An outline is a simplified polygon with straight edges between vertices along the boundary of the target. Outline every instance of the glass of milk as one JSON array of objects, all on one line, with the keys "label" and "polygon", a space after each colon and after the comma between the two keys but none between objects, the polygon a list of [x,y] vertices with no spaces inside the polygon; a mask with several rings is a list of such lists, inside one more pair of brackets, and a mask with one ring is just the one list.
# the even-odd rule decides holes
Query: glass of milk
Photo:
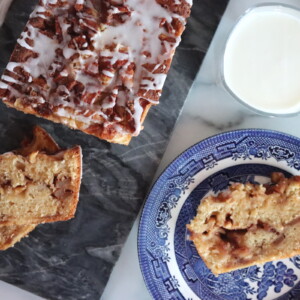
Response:
[{"label": "glass of milk", "polygon": [[238,21],[231,32],[226,43],[223,60],[222,69],[222,80],[225,87],[236,99],[257,112],[274,116],[293,115],[300,112],[300,10],[289,6],[278,4],[266,4],[254,7],[248,10]]}]

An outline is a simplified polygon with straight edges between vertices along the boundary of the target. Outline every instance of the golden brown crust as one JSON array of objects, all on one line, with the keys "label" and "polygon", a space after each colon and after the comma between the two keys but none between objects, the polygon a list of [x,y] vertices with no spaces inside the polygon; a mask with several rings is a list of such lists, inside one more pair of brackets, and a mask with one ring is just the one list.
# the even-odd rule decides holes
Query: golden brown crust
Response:
[{"label": "golden brown crust", "polygon": [[74,186],[73,195],[69,211],[69,214],[63,218],[61,217],[63,216],[57,216],[51,219],[54,221],[48,221],[51,222],[58,220],[59,221],[68,220],[74,217],[78,203],[81,183],[82,173],[82,154],[81,147],[77,146],[69,150],[66,156],[66,159],[73,160],[75,161],[75,165],[76,165],[75,169],[75,173],[76,175],[74,179],[73,186]]}]

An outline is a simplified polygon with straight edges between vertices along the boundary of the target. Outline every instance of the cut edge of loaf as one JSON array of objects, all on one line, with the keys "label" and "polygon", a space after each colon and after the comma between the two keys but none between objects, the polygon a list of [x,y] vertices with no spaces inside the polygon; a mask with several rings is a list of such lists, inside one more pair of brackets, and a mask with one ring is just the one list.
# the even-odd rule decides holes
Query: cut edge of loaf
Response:
[{"label": "cut edge of loaf", "polygon": [[[21,216],[16,217],[14,216],[6,216],[0,219],[0,226],[14,225],[18,224],[19,225],[30,224],[34,223],[35,224],[53,222],[61,221],[65,221],[70,219],[74,217],[79,199],[79,195],[81,182],[82,172],[82,152],[80,146],[73,146],[75,147],[66,150],[62,150],[57,153],[53,155],[50,155],[43,153],[36,154],[42,157],[44,156],[49,157],[49,156],[54,158],[56,157],[60,159],[62,158],[65,160],[72,160],[74,163],[74,178],[72,178],[71,186],[72,188],[72,195],[68,201],[68,207],[62,211],[64,213],[58,213],[54,215],[46,215],[38,217],[31,216],[30,218],[26,218],[26,216],[21,217]],[[7,153],[8,156],[11,153]]]},{"label": "cut edge of loaf", "polygon": [[[23,155],[29,154],[30,152],[35,151],[42,150],[53,154],[61,150],[52,137],[40,126],[35,126],[33,130],[33,135],[31,139],[25,138],[22,143],[22,148],[14,151],[16,153]],[[0,226],[0,250],[6,250],[11,247],[12,247],[24,237],[28,236],[29,233],[34,230],[37,224],[28,224],[24,225],[20,225]]]}]

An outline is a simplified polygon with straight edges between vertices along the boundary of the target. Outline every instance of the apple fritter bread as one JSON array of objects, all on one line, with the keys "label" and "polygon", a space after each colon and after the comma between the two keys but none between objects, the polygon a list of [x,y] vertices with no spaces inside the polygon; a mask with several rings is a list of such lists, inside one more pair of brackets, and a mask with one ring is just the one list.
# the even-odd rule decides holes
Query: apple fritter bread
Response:
[{"label": "apple fritter bread", "polygon": [[81,148],[77,146],[67,150],[61,150],[51,137],[41,127],[35,127],[33,133],[33,138],[24,140],[20,149],[0,155],[0,250],[4,250],[12,246],[32,230],[40,223],[68,220],[74,216],[78,200],[81,177]]},{"label": "apple fritter bread", "polygon": [[142,128],[142,124],[150,107],[158,104],[164,82],[176,48],[179,44],[193,0],[40,0],[19,39],[0,82],[0,98],[9,106],[28,113],[67,125],[111,142],[128,144],[132,136],[137,136]]}]

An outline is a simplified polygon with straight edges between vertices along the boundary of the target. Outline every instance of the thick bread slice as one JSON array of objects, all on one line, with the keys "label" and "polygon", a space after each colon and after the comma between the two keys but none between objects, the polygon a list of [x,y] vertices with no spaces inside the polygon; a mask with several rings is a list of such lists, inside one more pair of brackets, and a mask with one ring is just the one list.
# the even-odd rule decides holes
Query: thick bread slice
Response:
[{"label": "thick bread slice", "polygon": [[[23,147],[20,149],[13,152],[24,155],[27,155],[32,152],[41,150],[49,154],[57,153],[60,149],[56,143],[46,131],[37,125],[33,130],[33,135],[32,139],[25,139],[22,143]],[[0,226],[0,250],[5,250],[10,247],[12,247],[15,243],[19,241],[35,228],[37,224],[29,224],[27,225],[20,225]]]},{"label": "thick bread slice", "polygon": [[287,179],[280,173],[272,173],[272,184],[262,185],[257,185],[249,183],[232,185],[228,190],[215,196],[209,196],[203,199],[197,210],[197,214],[187,227],[191,234],[190,238],[194,243],[200,256],[213,273],[218,274],[270,261],[294,256],[300,254],[300,176],[295,176]]},{"label": "thick bread slice", "polygon": [[54,155],[49,155],[42,152],[36,151],[25,157],[14,153],[7,153],[0,156],[0,225],[39,223],[68,220],[74,216],[78,200],[81,175],[81,148],[78,146],[64,151],[61,151]]}]

